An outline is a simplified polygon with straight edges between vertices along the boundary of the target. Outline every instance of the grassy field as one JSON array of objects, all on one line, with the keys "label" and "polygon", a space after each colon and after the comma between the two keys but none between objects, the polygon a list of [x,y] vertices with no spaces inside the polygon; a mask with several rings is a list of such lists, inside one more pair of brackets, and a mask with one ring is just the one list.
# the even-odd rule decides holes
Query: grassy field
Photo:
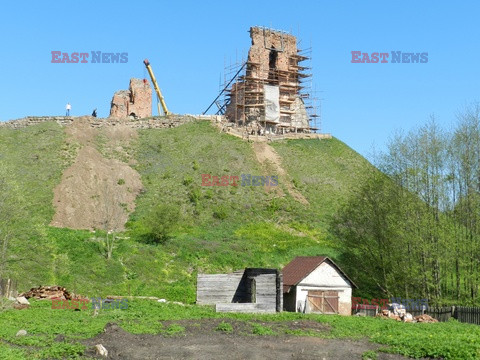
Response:
[{"label": "grassy field", "polygon": [[[331,338],[367,339],[372,342],[384,345],[379,351],[400,354],[415,358],[426,357],[463,360],[480,358],[480,327],[451,321],[446,323],[424,324],[402,323],[387,319],[282,313],[273,315],[231,314],[218,314],[210,307],[203,307],[192,305],[183,306],[172,304],[164,304],[153,301],[130,300],[127,309],[101,310],[97,316],[93,316],[93,309],[77,311],[51,309],[51,301],[32,301],[31,308],[22,310],[5,310],[0,313],[0,359],[38,359],[84,358],[85,346],[80,342],[101,333],[107,323],[116,323],[126,331],[135,334],[160,334],[166,336],[185,335],[185,323],[179,321],[187,319],[193,324],[201,319],[216,318],[223,319],[216,330],[226,332],[231,331],[232,325],[239,321],[245,323],[246,335],[277,336],[281,335],[312,336]],[[325,331],[315,331],[307,329],[293,330],[287,324],[298,320],[311,320],[325,325]],[[25,329],[29,335],[20,337],[15,336],[19,329]],[[279,322],[286,323],[285,327],[279,328],[275,326]],[[170,321],[168,326],[163,325],[162,321]]]},{"label": "grassy field", "polygon": [[48,122],[18,130],[0,128],[0,163],[9,169],[9,175],[11,179],[15,180],[21,191],[28,200],[28,208],[31,215],[44,224],[48,224],[53,216],[54,210],[52,204],[54,186],[59,183],[63,170],[73,161],[76,152],[75,148],[67,145],[65,141],[66,136],[62,127],[52,122]]},{"label": "grassy field", "polygon": [[[137,206],[127,225],[127,231],[121,234],[111,259],[107,260],[98,239],[103,233],[48,227],[54,212],[52,204],[54,186],[60,181],[62,171],[74,160],[77,149],[74,143],[67,145],[64,129],[51,122],[18,130],[0,129],[0,161],[9,166],[8,174],[28,200],[27,217],[35,229],[27,243],[34,245],[31,249],[11,250],[19,260],[10,264],[7,276],[18,279],[20,291],[42,284],[58,284],[81,294],[151,295],[189,303],[195,302],[195,281],[197,272],[227,272],[250,266],[282,268],[296,255],[328,255],[341,263],[341,250],[328,228],[329,218],[348,194],[357,177],[370,167],[367,161],[337,139],[276,142],[272,145],[282,158],[282,165],[288,172],[287,178],[280,177],[279,184],[285,195],[280,198],[258,186],[201,187],[201,174],[240,176],[244,174],[265,175],[267,170],[257,162],[251,144],[232,136],[220,133],[207,122],[195,122],[171,129],[140,130],[138,139],[129,145],[128,151],[134,158],[144,186],[144,192],[136,199]],[[168,240],[161,244],[145,243],[142,239],[142,221],[156,207],[165,205],[177,208],[179,216]],[[299,203],[289,195],[285,185],[288,180],[309,200],[309,206]],[[105,138],[100,132],[96,139],[98,149],[104,152]]]},{"label": "grassy field", "polygon": [[[279,179],[279,186],[286,196],[278,197],[260,187],[201,187],[201,175],[272,175],[256,161],[251,144],[219,132],[207,122],[196,122],[172,129],[139,131],[139,138],[129,145],[128,153],[134,158],[144,186],[144,192],[138,197],[136,210],[131,216],[125,232],[120,234],[111,259],[106,259],[104,245],[98,241],[104,233],[56,228],[48,226],[53,215],[53,188],[59,183],[62,172],[75,158],[77,146],[67,144],[64,130],[53,122],[18,130],[0,129],[0,162],[9,181],[22,193],[25,231],[10,250],[12,261],[5,276],[18,279],[20,291],[39,285],[60,285],[85,296],[128,295],[148,295],[194,304],[197,272],[227,272],[247,267],[282,267],[297,255],[328,255],[342,265],[342,249],[329,229],[330,218],[346,198],[357,181],[372,165],[337,139],[274,142],[270,144],[282,158],[282,166],[289,174]],[[169,305],[145,301],[130,301],[128,310],[105,310],[93,318],[92,311],[52,310],[48,302],[32,301],[31,308],[20,311],[9,309],[0,312],[0,358],[12,359],[84,357],[85,346],[80,341],[98,335],[107,323],[114,322],[130,333],[162,334],[169,336],[183,334],[185,329],[175,321],[225,317],[218,330],[229,332],[234,321],[245,321],[251,335],[275,336],[285,334],[334,338],[365,338],[386,346],[381,350],[416,357],[442,357],[446,359],[472,359],[480,357],[480,327],[453,322],[434,324],[405,324],[381,319],[329,316],[319,316],[285,313],[267,316],[217,314],[209,307]],[[156,244],[145,242],[142,234],[144,221],[155,208],[163,205],[178,208],[178,218],[166,241]],[[273,324],[279,321],[293,321],[307,319],[326,324],[329,330],[322,332],[276,328]],[[310,205],[300,203],[290,196],[285,185],[288,181],[305,196]],[[105,139],[99,134],[96,147],[104,152]],[[22,327],[31,335],[24,337],[14,337]],[[166,327],[160,321],[174,322]]]}]

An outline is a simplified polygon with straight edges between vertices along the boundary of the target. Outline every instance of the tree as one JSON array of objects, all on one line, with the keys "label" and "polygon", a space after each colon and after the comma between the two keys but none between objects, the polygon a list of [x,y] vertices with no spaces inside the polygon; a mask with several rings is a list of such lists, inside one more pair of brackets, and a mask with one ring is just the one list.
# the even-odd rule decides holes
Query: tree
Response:
[{"label": "tree", "polygon": [[458,123],[453,135],[449,151],[450,157],[450,193],[453,200],[449,209],[451,216],[456,220],[455,233],[457,259],[455,264],[456,278],[456,298],[467,296],[474,301],[478,298],[480,278],[480,158],[480,104],[474,104],[458,115]]},{"label": "tree", "polygon": [[450,132],[444,131],[436,122],[433,115],[426,124],[406,134],[397,132],[389,142],[387,152],[382,155],[377,165],[383,174],[375,171],[363,180],[348,202],[338,214],[334,223],[334,231],[346,244],[347,254],[353,267],[362,267],[379,288],[386,293],[396,292],[396,295],[417,295],[439,301],[455,298],[473,303],[478,302],[480,293],[480,105],[472,105],[459,115],[456,128]]},{"label": "tree", "polygon": [[142,236],[145,242],[150,243],[161,244],[166,242],[170,236],[173,229],[179,220],[180,214],[178,206],[167,204],[158,204],[152,208],[152,210],[141,220]]},{"label": "tree", "polygon": [[376,287],[370,290],[374,293],[381,292],[389,296],[396,295],[403,282],[398,281],[402,276],[406,276],[411,269],[406,262],[402,247],[403,241],[402,223],[404,225],[402,214],[402,199],[401,188],[395,185],[388,177],[376,170],[372,170],[352,195],[348,203],[344,205],[335,218],[332,229],[337,236],[344,244],[343,248],[346,249],[344,263],[351,266],[350,272],[364,275],[363,283],[367,283],[372,280]]},{"label": "tree", "polygon": [[[446,284],[451,255],[449,238],[451,221],[444,213],[449,204],[449,197],[447,193],[448,165],[448,137],[438,125],[432,117],[428,123],[418,129],[407,134],[396,133],[389,143],[387,152],[381,156],[377,166],[384,172],[373,171],[361,184],[339,216],[335,225],[337,234],[346,244],[347,252],[356,254],[357,258],[356,265],[367,260],[369,275],[387,295],[407,296],[416,295],[439,300],[442,296],[442,291],[447,288]],[[371,274],[371,269],[375,269],[375,274]]]}]

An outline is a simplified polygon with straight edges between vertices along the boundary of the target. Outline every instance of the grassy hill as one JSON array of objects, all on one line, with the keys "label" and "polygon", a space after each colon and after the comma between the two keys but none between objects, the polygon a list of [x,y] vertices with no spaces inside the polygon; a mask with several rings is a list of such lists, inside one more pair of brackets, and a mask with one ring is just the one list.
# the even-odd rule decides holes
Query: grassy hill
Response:
[{"label": "grassy hill", "polygon": [[[295,256],[325,254],[339,260],[342,250],[328,230],[329,219],[342,203],[357,180],[371,165],[362,157],[339,140],[294,140],[275,142],[270,144],[280,156],[287,176],[280,176],[278,188],[267,192],[262,186],[201,186],[202,174],[238,176],[242,174],[261,175],[276,175],[270,166],[258,163],[251,143],[220,132],[207,122],[194,122],[176,128],[139,130],[138,138],[130,144],[128,151],[134,160],[134,167],[141,175],[144,191],[137,199],[135,212],[131,214],[127,227],[113,252],[113,257],[107,260],[102,251],[102,244],[96,240],[101,232],[93,234],[89,231],[53,228],[48,225],[53,217],[53,189],[59,183],[63,170],[75,160],[76,146],[66,141],[65,129],[52,122],[16,130],[0,128],[0,163],[8,170],[5,174],[11,184],[15,184],[25,202],[24,210],[32,229],[26,234],[29,247],[16,246],[10,249],[15,261],[9,263],[8,276],[18,279],[21,290],[38,284],[59,284],[82,294],[95,295],[151,295],[192,303],[195,299],[195,279],[198,272],[226,272],[249,266],[282,267]],[[177,210],[176,223],[170,238],[161,244],[146,243],[142,235],[144,219],[152,216],[152,210],[163,206]],[[123,160],[119,152],[106,152],[101,129],[94,144],[103,154]],[[292,184],[310,203],[304,205],[290,195],[286,184]]]}]

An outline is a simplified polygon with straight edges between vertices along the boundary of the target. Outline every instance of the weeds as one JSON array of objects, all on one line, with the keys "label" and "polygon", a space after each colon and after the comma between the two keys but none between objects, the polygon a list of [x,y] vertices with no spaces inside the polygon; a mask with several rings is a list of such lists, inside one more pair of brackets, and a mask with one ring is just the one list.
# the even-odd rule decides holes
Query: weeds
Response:
[{"label": "weeds", "polygon": [[233,330],[233,328],[231,324],[227,322],[221,321],[223,322],[219,323],[216,329],[218,331],[224,332],[227,333],[231,333]]}]

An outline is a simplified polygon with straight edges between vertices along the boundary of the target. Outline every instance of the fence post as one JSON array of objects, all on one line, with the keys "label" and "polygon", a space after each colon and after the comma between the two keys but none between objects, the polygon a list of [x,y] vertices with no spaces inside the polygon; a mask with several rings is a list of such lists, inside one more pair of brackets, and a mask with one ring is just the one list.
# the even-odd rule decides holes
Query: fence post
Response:
[{"label": "fence post", "polygon": [[455,311],[455,306],[452,306],[451,309],[451,318],[452,316],[455,320],[456,319],[455,314],[456,316]]}]

